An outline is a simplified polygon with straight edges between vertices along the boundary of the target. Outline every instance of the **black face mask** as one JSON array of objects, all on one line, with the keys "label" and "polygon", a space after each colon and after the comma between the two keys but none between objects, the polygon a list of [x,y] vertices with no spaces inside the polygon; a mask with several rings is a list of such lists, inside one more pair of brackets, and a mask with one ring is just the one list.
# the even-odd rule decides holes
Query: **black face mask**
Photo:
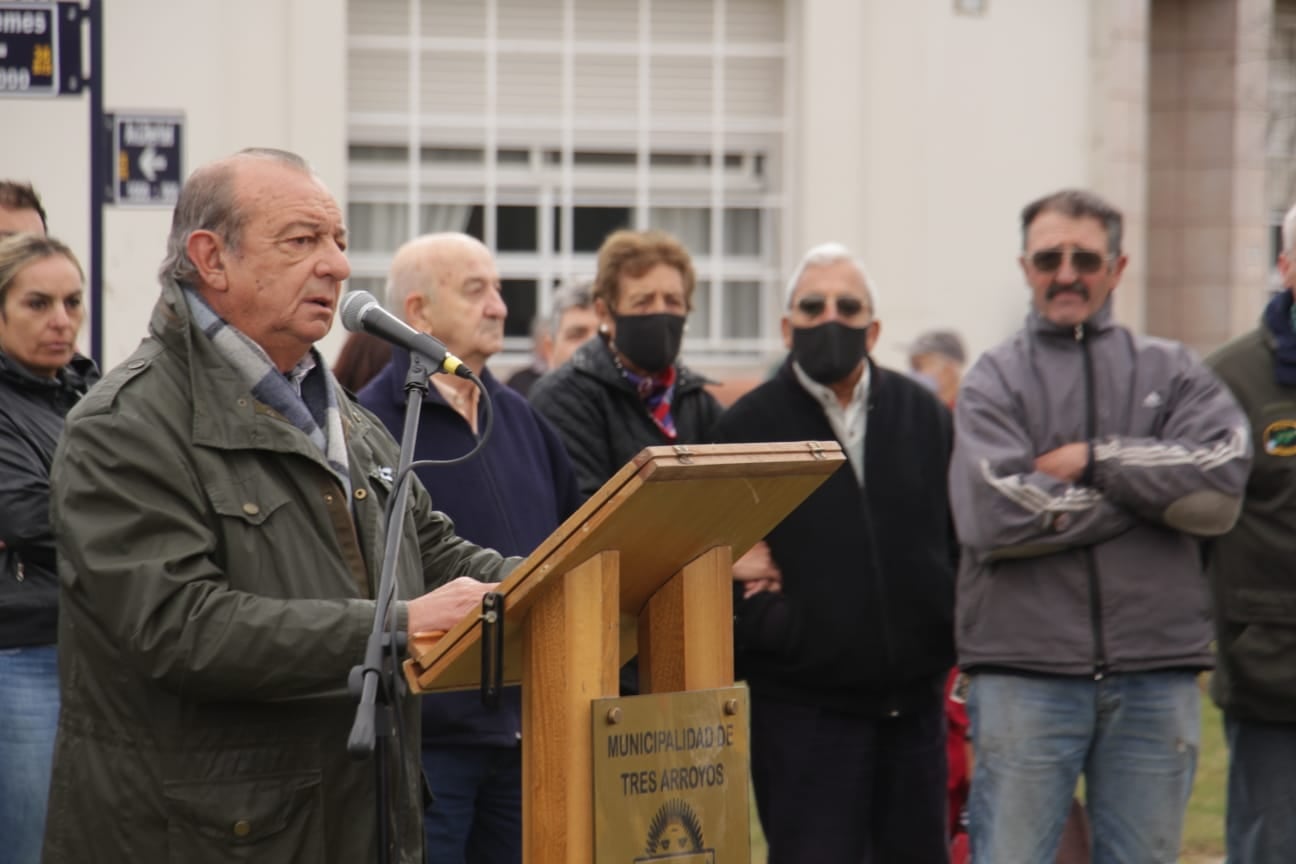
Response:
[{"label": "black face mask", "polygon": [[867,358],[867,341],[868,327],[854,328],[837,321],[830,321],[816,326],[794,328],[792,332],[792,356],[810,378],[826,386],[839,382],[852,373],[863,359]]},{"label": "black face mask", "polygon": [[616,328],[614,342],[615,349],[635,366],[648,373],[659,373],[671,366],[679,354],[685,322],[685,316],[667,313],[656,313],[640,315],[618,315],[614,317]]}]

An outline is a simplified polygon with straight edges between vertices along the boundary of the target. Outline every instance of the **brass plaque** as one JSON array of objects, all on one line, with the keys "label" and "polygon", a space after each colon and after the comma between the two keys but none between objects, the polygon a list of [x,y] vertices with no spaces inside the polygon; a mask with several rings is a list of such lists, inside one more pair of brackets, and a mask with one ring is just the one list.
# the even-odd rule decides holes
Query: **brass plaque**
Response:
[{"label": "brass plaque", "polygon": [[592,732],[594,787],[595,864],[637,864],[654,861],[669,864],[750,864],[748,777],[749,754],[748,697],[745,685],[709,690],[593,700]]}]

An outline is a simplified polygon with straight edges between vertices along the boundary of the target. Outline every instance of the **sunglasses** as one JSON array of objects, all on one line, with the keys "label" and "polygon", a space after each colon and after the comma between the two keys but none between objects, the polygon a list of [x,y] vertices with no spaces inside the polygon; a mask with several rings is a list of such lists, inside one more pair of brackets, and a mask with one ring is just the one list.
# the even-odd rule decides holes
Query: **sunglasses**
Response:
[{"label": "sunglasses", "polygon": [[1100,271],[1113,256],[1103,254],[1095,251],[1078,248],[1069,250],[1057,249],[1044,249],[1031,254],[1029,260],[1033,268],[1044,273],[1052,273],[1058,271],[1063,264],[1065,257],[1069,254],[1072,268],[1077,274],[1091,275]]},{"label": "sunglasses", "polygon": [[[807,317],[816,318],[823,314],[827,308],[828,298],[818,295],[807,295],[797,301],[796,308]],[[834,297],[835,307],[839,316],[843,318],[851,318],[859,314],[865,308],[865,301],[851,296]]]}]

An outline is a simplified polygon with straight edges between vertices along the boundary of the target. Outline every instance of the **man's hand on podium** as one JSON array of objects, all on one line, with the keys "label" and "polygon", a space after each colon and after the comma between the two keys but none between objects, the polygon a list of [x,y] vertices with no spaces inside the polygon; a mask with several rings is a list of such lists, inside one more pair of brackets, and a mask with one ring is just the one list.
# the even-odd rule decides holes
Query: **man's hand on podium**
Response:
[{"label": "man's hand on podium", "polygon": [[768,545],[763,541],[759,541],[744,555],[734,563],[732,569],[734,581],[743,584],[743,600],[763,591],[777,593],[781,591],[782,576],[781,572],[773,560]]},{"label": "man's hand on podium", "polygon": [[480,611],[483,596],[498,587],[498,583],[489,583],[466,577],[459,577],[430,592],[408,602],[408,630],[411,635],[436,631],[448,631],[467,614]]}]

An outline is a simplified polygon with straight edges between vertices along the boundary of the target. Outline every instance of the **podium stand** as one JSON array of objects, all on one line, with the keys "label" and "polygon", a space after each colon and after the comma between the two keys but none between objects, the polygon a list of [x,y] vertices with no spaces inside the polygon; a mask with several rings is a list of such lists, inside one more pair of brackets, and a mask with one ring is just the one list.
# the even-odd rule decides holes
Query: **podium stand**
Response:
[{"label": "podium stand", "polygon": [[[706,445],[647,447],[613,477],[499,585],[504,598],[503,665],[505,683],[522,683],[523,777],[523,847],[525,864],[588,864],[593,861],[594,813],[590,720],[592,700],[618,696],[618,669],[638,652],[640,691],[647,694],[722,688],[733,684],[731,563],[764,536],[846,460],[837,442],[793,442],[777,444]],[[481,667],[481,621],[473,617],[440,637],[413,634],[404,669],[411,686],[419,693],[478,687]]]}]

